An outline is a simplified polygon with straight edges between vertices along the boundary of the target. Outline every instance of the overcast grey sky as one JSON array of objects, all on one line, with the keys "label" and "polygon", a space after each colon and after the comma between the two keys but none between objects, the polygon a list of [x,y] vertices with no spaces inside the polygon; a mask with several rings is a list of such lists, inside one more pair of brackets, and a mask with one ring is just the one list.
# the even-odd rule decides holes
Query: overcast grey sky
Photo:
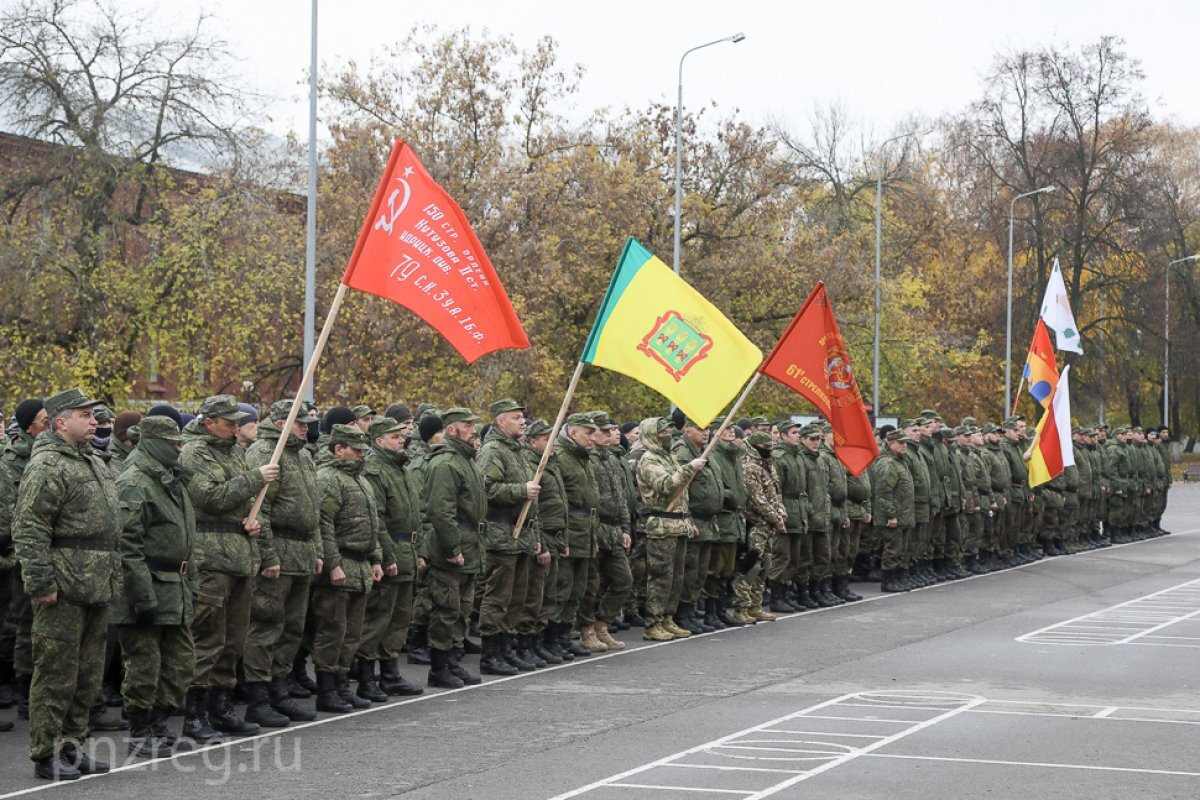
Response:
[{"label": "overcast grey sky", "polygon": [[[582,90],[575,98],[579,118],[596,106],[638,107],[651,100],[674,102],[678,58],[689,47],[741,31],[748,37],[741,44],[721,44],[688,56],[684,76],[685,103],[693,108],[711,99],[729,110],[737,106],[751,123],[780,119],[795,128],[804,128],[815,104],[836,100],[878,137],[915,111],[931,116],[961,108],[980,94],[980,77],[997,51],[1054,43],[1078,45],[1106,34],[1121,35],[1146,72],[1145,93],[1156,116],[1200,125],[1200,89],[1194,51],[1200,20],[1200,1],[1135,2],[1106,0],[1010,0],[986,3],[938,0],[830,2],[748,0],[687,2],[611,0],[598,3],[458,0],[431,4],[401,0],[320,0],[320,59],[331,66],[355,57],[360,63],[389,43],[402,39],[413,24],[435,23],[447,28],[467,25],[514,37],[523,47],[548,34],[559,40],[562,61],[586,66]],[[268,108],[273,132],[307,131],[307,100],[303,77],[309,58],[309,0],[202,0],[153,4],[146,12],[168,24],[190,20],[198,4],[214,16],[210,30],[228,40],[250,85],[280,99]]]}]

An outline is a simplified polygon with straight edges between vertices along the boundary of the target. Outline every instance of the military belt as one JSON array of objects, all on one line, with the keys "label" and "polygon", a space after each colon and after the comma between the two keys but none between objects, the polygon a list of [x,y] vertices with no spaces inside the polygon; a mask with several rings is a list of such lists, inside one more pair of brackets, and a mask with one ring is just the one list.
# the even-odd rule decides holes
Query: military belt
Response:
[{"label": "military belt", "polygon": [[586,508],[568,507],[568,516],[577,518],[594,517],[598,516],[598,512],[596,508]]},{"label": "military belt", "polygon": [[668,519],[682,520],[686,520],[689,518],[689,514],[680,512],[674,512],[652,510],[644,512],[644,516],[649,517],[656,517]]},{"label": "military belt", "polygon": [[368,562],[371,556],[371,552],[363,552],[350,550],[347,548],[339,547],[338,550],[340,555],[344,558],[358,562]]},{"label": "military belt", "polygon": [[486,515],[486,520],[497,524],[515,526],[518,515],[505,513],[500,511],[489,511]]},{"label": "military belt", "polygon": [[465,522],[461,522],[457,523],[457,528],[460,532],[467,533],[472,533],[483,534],[486,529],[486,522],[481,521],[475,525],[471,525]]},{"label": "military belt", "polygon": [[405,542],[410,543],[414,543],[417,535],[415,531],[406,533],[400,532],[390,532],[389,534],[393,541],[397,543]]},{"label": "military belt", "polygon": [[274,537],[295,541],[311,542],[313,538],[312,533],[284,527],[272,526],[271,530]]},{"label": "military belt", "polygon": [[600,522],[606,525],[614,526],[618,526],[622,524],[622,520],[618,517],[610,516],[599,512],[597,515]]},{"label": "military belt", "polygon": [[152,572],[169,573],[177,573],[181,575],[188,575],[188,562],[154,558],[148,557],[144,559],[147,566]]},{"label": "military belt", "polygon": [[798,500],[803,498],[803,494],[794,492],[782,492],[782,498],[785,499]]},{"label": "military belt", "polygon": [[223,534],[234,534],[245,535],[246,532],[240,523],[206,522],[197,524],[197,533]]},{"label": "military belt", "polygon": [[695,513],[691,513],[691,517],[696,520],[703,522],[710,522],[715,519],[718,515],[718,513],[709,514]]},{"label": "military belt", "polygon": [[91,551],[111,551],[115,552],[115,548],[106,544],[103,540],[94,538],[78,537],[56,537],[51,542],[51,547],[57,549],[73,549]]}]

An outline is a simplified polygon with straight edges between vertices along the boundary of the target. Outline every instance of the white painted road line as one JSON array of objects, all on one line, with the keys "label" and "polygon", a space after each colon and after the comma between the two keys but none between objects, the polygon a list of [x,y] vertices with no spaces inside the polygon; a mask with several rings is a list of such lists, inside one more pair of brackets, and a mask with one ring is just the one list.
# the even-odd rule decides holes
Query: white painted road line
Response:
[{"label": "white painted road line", "polygon": [[1170,626],[1189,621],[1200,621],[1200,579],[1179,584],[1153,593],[1032,631],[1015,638],[1019,643],[1051,645],[1102,646],[1133,644],[1157,644],[1161,646],[1195,647],[1197,645],[1176,645],[1137,641],[1145,637],[1150,637]]}]

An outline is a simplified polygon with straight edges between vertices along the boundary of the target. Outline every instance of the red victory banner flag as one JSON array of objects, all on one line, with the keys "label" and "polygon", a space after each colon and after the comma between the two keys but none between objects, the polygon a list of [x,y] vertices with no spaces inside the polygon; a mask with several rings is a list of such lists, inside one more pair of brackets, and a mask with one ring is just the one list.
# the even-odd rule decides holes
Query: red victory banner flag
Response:
[{"label": "red victory banner flag", "polygon": [[853,475],[858,476],[880,453],[856,383],[849,357],[822,282],[818,282],[782,337],[759,368],[759,372],[781,383],[809,400],[829,420],[834,432],[835,454]]},{"label": "red victory banner flag", "polygon": [[357,243],[342,280],[349,287],[379,296],[408,308],[433,327],[471,364],[485,354],[503,349],[529,347],[529,341],[495,271],[459,205],[431,177],[406,142],[396,141]]}]

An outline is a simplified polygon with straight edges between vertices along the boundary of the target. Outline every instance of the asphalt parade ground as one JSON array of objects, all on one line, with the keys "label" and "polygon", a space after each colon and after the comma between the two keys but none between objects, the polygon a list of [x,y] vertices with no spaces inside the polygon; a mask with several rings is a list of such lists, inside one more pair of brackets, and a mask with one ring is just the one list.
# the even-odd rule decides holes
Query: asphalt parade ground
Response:
[{"label": "asphalt parade ground", "polygon": [[[1200,798],[1200,510],[1200,486],[1175,484],[1164,525],[1173,535],[1092,551],[893,596],[855,584],[865,601],[673,642],[643,643],[638,628],[618,634],[628,649],[475,686],[402,700],[152,761],[127,759],[124,739],[98,738],[89,745],[96,756],[114,761],[114,772],[61,785],[36,780],[27,756],[27,722],[0,736],[0,799],[19,796],[109,798],[345,798],[482,799],[839,798],[920,798]],[[407,677],[424,685],[424,668],[401,664]]]}]

